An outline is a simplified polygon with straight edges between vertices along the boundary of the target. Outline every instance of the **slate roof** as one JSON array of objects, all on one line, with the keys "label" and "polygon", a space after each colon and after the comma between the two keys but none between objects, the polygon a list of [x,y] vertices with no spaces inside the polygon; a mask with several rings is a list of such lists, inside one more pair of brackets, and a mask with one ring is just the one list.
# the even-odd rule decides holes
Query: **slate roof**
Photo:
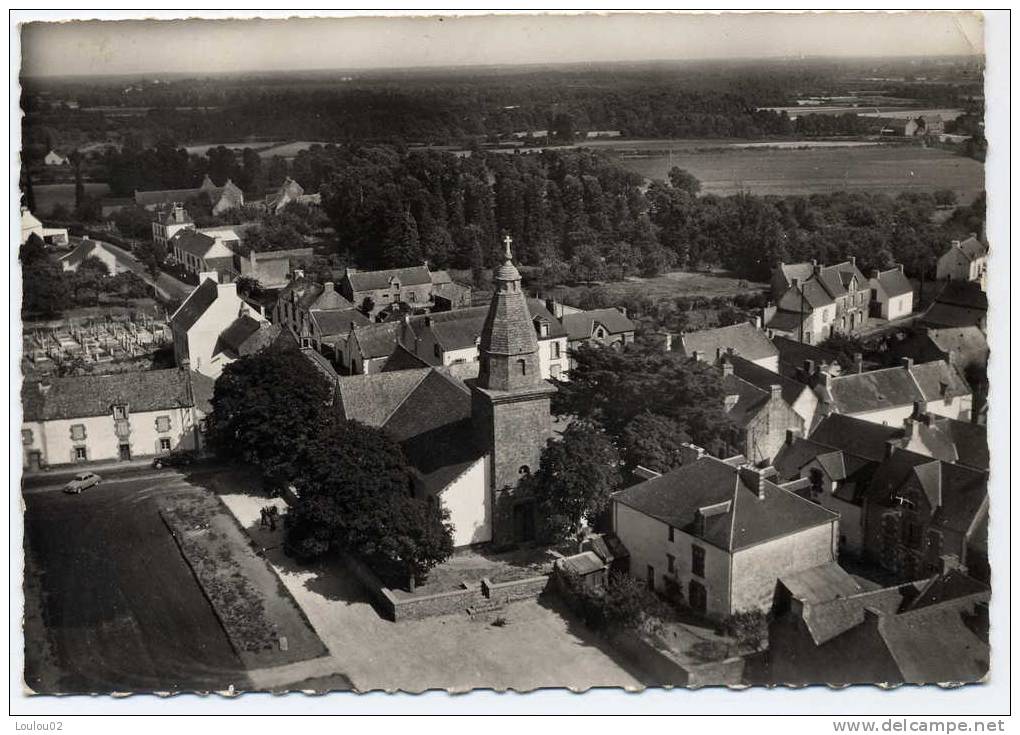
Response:
[{"label": "slate roof", "polygon": [[557,559],[553,565],[574,575],[582,576],[602,571],[605,569],[605,565],[598,555],[592,551],[585,551],[578,554]]},{"label": "slate roof", "polygon": [[371,321],[359,311],[353,308],[344,310],[310,310],[310,316],[323,338],[348,334],[353,327],[369,325]]},{"label": "slate roof", "polygon": [[818,444],[847,451],[874,461],[882,461],[887,454],[889,441],[903,436],[902,427],[891,427],[848,416],[837,414],[830,414],[820,421],[810,435],[810,440]]},{"label": "slate roof", "polygon": [[746,427],[771,398],[771,394],[734,375],[729,375],[722,378],[721,384],[724,395],[728,397],[736,396],[737,400],[727,410],[727,414],[734,424],[740,427]]},{"label": "slate roof", "polygon": [[177,202],[183,202],[204,193],[207,191],[200,188],[191,188],[187,189],[165,190],[134,191],[134,199],[136,204],[143,207],[151,205],[164,204],[171,204]]},{"label": "slate roof", "polygon": [[748,359],[741,356],[731,356],[727,359],[733,365],[734,375],[762,390],[768,392],[771,385],[778,384],[782,387],[782,399],[791,406],[799,399],[803,392],[810,389],[803,384],[760,366]]},{"label": "slate roof", "polygon": [[206,278],[198,287],[193,290],[178,309],[172,316],[170,321],[172,328],[187,332],[217,298],[218,292],[217,282]]},{"label": "slate roof", "polygon": [[[988,470],[990,463],[990,459],[986,427],[975,423],[956,420],[946,417],[933,417],[932,427],[919,422],[915,422],[916,428],[924,434],[939,435],[952,446],[957,462],[978,469]],[[929,444],[926,436],[925,443]]]},{"label": "slate roof", "polygon": [[234,253],[214,237],[192,230],[182,230],[174,235],[170,242],[174,246],[198,258],[225,257],[231,257]]},{"label": "slate roof", "polygon": [[766,326],[774,330],[794,334],[798,333],[802,323],[807,319],[807,313],[803,315],[796,311],[792,311],[778,310],[773,316]]},{"label": "slate roof", "polygon": [[301,286],[297,304],[299,308],[310,310],[314,309],[323,311],[330,310],[345,310],[354,309],[355,305],[336,290],[331,284],[306,283]]},{"label": "slate roof", "polygon": [[566,314],[562,318],[562,324],[567,333],[569,340],[573,341],[591,338],[594,332],[596,323],[603,325],[610,334],[618,334],[634,331],[636,327],[634,322],[617,309],[613,308],[605,308]]},{"label": "slate roof", "polygon": [[355,293],[389,288],[391,278],[397,278],[402,286],[422,285],[431,283],[432,281],[428,268],[424,265],[410,267],[373,271],[361,271],[350,273],[344,277],[348,278]]},{"label": "slate roof", "polygon": [[415,355],[402,346],[398,344],[396,348],[386,361],[382,367],[382,372],[387,372],[425,368],[431,365],[419,356]]},{"label": "slate roof", "polygon": [[926,311],[922,314],[919,320],[921,324],[939,327],[980,327],[988,315],[986,310],[936,302],[930,305]]},{"label": "slate roof", "polygon": [[426,376],[430,371],[429,367],[416,370],[405,370],[364,375],[342,376],[338,379],[338,388],[341,404],[341,412],[346,419],[359,421],[373,427],[381,427],[395,410],[411,392]]},{"label": "slate roof", "polygon": [[851,596],[862,592],[860,584],[837,563],[833,561],[781,576],[779,580],[789,591],[794,598],[811,605]]},{"label": "slate roof", "polygon": [[871,278],[871,284],[876,290],[880,290],[887,298],[891,298],[907,294],[912,293],[913,289],[912,285],[903,272],[898,266],[886,271],[878,272],[877,278]]},{"label": "slate roof", "polygon": [[47,380],[48,389],[40,389],[40,381],[25,382],[21,390],[24,421],[43,421],[112,415],[113,405],[128,404],[130,413],[135,413],[193,406],[195,402],[190,395],[188,371],[172,368],[162,370],[131,372],[107,375],[91,375],[51,378]]},{"label": "slate roof", "polygon": [[978,284],[971,281],[947,281],[935,300],[939,304],[947,304],[987,311],[988,306],[987,295]]},{"label": "slate roof", "polygon": [[199,411],[205,415],[209,415],[213,411],[212,400],[214,395],[215,379],[195,371],[190,371],[190,377],[192,384],[192,391],[195,407]]},{"label": "slate roof", "polygon": [[254,354],[273,343],[280,331],[280,327],[266,322],[260,321],[247,314],[238,317],[219,334],[217,341],[216,352],[228,352],[238,357]]},{"label": "slate roof", "polygon": [[770,339],[779,352],[779,361],[780,371],[784,376],[795,379],[799,368],[803,368],[805,360],[812,360],[818,368],[822,363],[831,364],[837,359],[835,354],[817,346],[804,343],[784,336],[777,335]]},{"label": "slate roof", "polygon": [[58,260],[61,264],[65,263],[69,264],[74,268],[80,266],[86,259],[95,255],[95,250],[102,245],[99,241],[88,239],[83,239],[78,246],[71,251],[59,257]]},{"label": "slate roof", "polygon": [[398,343],[398,331],[402,323],[397,321],[378,324],[373,324],[354,328],[351,333],[352,338],[357,342],[361,355],[366,359],[370,359],[390,356]]},{"label": "slate roof", "polygon": [[990,595],[988,587],[953,570],[944,577],[865,592],[852,596],[806,606],[802,617],[816,645],[821,645],[864,623],[867,608],[878,614],[876,632],[906,683],[939,683],[977,681],[988,672],[989,650],[987,642],[967,624],[965,617],[980,603],[987,602]]},{"label": "slate roof", "polygon": [[831,378],[823,399],[838,412],[853,414],[879,410],[920,401],[928,402],[942,397],[942,384],[946,386],[948,396],[970,395],[971,391],[957,369],[943,360],[913,366],[909,370],[903,367],[896,367],[860,373],[852,373]]},{"label": "slate roof", "polygon": [[[705,456],[680,468],[615,493],[613,500],[682,530],[726,551],[735,551],[776,538],[790,535],[822,524],[831,523],[835,514],[767,480],[763,481],[764,498],[759,498],[756,489],[747,485],[741,477],[739,469],[711,456]],[[722,512],[706,515],[703,524],[698,523],[699,510],[714,506]]]},{"label": "slate roof", "polygon": [[[508,259],[495,273],[495,279],[499,286],[494,293],[485,319],[480,337],[479,350],[490,354],[507,355],[518,355],[534,353],[538,351],[537,338],[526,298],[519,287],[520,276]],[[510,287],[517,281],[517,288]],[[509,273],[508,268],[514,272]]]},{"label": "slate roof", "polygon": [[972,261],[988,255],[989,251],[989,246],[973,235],[960,243],[959,248],[968,259]]},{"label": "slate roof", "polygon": [[681,335],[680,344],[684,356],[691,357],[695,351],[700,352],[710,361],[714,361],[722,350],[723,354],[731,347],[737,356],[752,361],[779,356],[779,351],[763,331],[758,329],[752,323],[744,322],[737,324],[718,328],[685,333]]}]

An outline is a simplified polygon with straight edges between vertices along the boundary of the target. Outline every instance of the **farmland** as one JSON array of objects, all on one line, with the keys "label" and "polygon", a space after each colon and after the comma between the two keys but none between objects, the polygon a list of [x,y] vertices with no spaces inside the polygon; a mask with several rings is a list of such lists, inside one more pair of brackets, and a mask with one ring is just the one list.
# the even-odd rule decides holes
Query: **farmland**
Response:
[{"label": "farmland", "polygon": [[[36,212],[47,215],[57,204],[61,204],[70,209],[74,207],[75,202],[74,183],[65,184],[37,184],[33,187],[33,191],[36,203]],[[86,195],[93,197],[105,197],[109,192],[109,187],[106,183],[90,182],[84,184]]]},{"label": "farmland", "polygon": [[673,148],[670,155],[665,149],[647,156],[632,155],[618,159],[622,166],[650,179],[664,178],[670,165],[687,170],[701,181],[703,192],[724,195],[745,191],[761,195],[811,194],[847,190],[894,193],[904,191],[929,192],[939,189],[953,189],[962,202],[971,202],[984,188],[983,164],[975,160],[956,155],[949,151],[912,146],[858,146],[860,147],[780,149],[776,148],[731,148],[699,151],[684,147]]},{"label": "farmland", "polygon": [[[756,283],[733,277],[723,272],[692,272],[676,271],[649,278],[633,276],[621,281],[598,284],[598,288],[606,290],[612,303],[621,303],[627,299],[644,296],[655,302],[673,299],[680,296],[706,298],[727,297],[764,291],[767,284]],[[570,303],[577,301],[576,295],[583,287],[558,286],[545,292],[545,296]]]}]

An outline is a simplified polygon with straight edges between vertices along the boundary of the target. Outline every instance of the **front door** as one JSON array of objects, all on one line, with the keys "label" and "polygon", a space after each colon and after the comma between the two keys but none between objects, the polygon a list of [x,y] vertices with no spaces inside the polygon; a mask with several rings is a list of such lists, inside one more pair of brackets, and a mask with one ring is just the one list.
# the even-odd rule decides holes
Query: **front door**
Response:
[{"label": "front door", "polygon": [[514,506],[513,513],[514,533],[516,542],[529,542],[535,540],[535,506],[534,502],[522,502]]},{"label": "front door", "polygon": [[647,565],[646,574],[646,584],[649,591],[654,591],[655,587],[655,568],[651,565]]},{"label": "front door", "polygon": [[41,469],[41,451],[36,450],[28,452],[28,466],[29,470],[36,471]]},{"label": "front door", "polygon": [[122,460],[131,460],[131,455],[130,444],[123,443],[119,445],[119,458]]},{"label": "front door", "polygon": [[705,613],[707,608],[707,597],[705,588],[701,583],[695,580],[691,580],[689,584],[689,601],[691,608],[700,613]]}]

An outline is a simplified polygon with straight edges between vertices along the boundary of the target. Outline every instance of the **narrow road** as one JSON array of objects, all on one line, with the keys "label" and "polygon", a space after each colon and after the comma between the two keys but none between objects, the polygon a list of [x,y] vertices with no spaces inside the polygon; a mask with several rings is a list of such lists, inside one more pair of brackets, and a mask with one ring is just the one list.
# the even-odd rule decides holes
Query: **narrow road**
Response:
[{"label": "narrow road", "polygon": [[154,287],[161,298],[172,300],[182,300],[190,294],[194,287],[184,283],[161,271],[154,281],[147,267],[128,251],[107,241],[96,240],[100,243],[117,257],[119,263],[124,267],[137,275],[148,284]]}]

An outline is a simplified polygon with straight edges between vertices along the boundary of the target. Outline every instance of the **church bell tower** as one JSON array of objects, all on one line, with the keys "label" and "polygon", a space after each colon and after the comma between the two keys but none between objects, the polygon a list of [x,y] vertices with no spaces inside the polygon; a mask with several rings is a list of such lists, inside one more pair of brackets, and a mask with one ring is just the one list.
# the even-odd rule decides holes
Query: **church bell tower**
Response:
[{"label": "church bell tower", "polygon": [[521,275],[512,262],[511,238],[507,236],[504,262],[494,271],[494,291],[479,343],[479,377],[472,387],[472,418],[479,441],[490,456],[490,489],[493,495],[493,543],[501,545],[534,539],[535,530],[534,506],[530,501],[515,490],[520,477],[537,469],[541,452],[552,433],[551,396],[557,389],[541,376],[536,332],[521,285]]}]

